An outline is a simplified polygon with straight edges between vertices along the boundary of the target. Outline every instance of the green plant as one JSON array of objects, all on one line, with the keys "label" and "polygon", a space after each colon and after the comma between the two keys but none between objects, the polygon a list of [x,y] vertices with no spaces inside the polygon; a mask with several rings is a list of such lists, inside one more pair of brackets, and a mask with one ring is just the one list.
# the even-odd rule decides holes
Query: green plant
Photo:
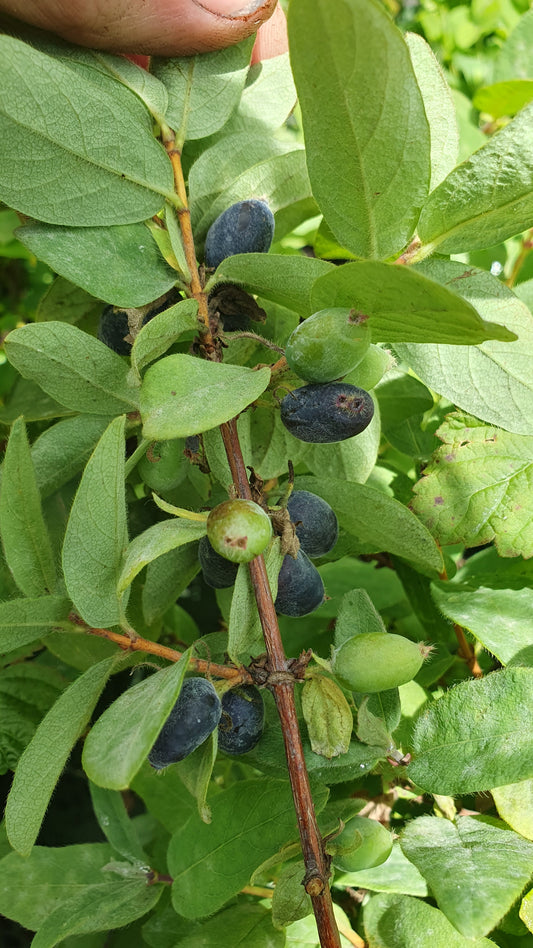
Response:
[{"label": "green plant", "polygon": [[[482,4],[439,6],[456,23],[444,73],[422,36],[402,34],[378,0],[289,0],[290,56],[249,67],[251,43],[186,61],[153,59],[148,73],[119,57],[83,50],[30,30],[0,36],[1,110],[0,220],[2,365],[0,418],[5,430],[0,503],[0,760],[6,809],[0,837],[0,911],[42,948],[79,939],[94,948],[252,945],[405,948],[423,944],[512,948],[531,939],[533,866],[531,705],[532,698],[531,357],[532,102],[511,116],[529,86],[502,90],[500,83],[530,82],[531,12],[509,2],[505,18]],[[216,753],[217,730],[159,776],[146,760],[192,674],[220,696],[245,686],[259,688],[266,718],[259,742],[238,758]],[[288,339],[314,313],[337,308],[365,314],[373,343],[343,381],[302,385],[284,357]],[[209,510],[251,501],[269,522],[264,551],[231,571],[231,586],[214,589],[200,577],[199,545],[205,550]],[[369,694],[348,689],[329,663],[354,638],[378,634],[412,652],[427,641],[433,650],[412,681]],[[207,232],[227,210],[251,200],[267,204],[276,220],[272,247],[224,257],[212,274],[204,268]],[[381,866],[332,874],[329,853],[364,805],[399,837]],[[312,564],[301,550],[290,508],[291,493],[306,492],[327,502],[340,525],[337,543]],[[96,337],[104,308],[137,314],[164,297],[166,306],[143,326],[132,323],[130,356],[120,356]],[[483,78],[476,78],[472,56],[459,57],[462,24],[477,17]],[[174,475],[151,492],[160,445],[177,445]],[[348,403],[362,409],[349,430],[339,424]],[[287,408],[302,404],[305,412],[291,433]],[[426,4],[413,21],[431,33]]]}]

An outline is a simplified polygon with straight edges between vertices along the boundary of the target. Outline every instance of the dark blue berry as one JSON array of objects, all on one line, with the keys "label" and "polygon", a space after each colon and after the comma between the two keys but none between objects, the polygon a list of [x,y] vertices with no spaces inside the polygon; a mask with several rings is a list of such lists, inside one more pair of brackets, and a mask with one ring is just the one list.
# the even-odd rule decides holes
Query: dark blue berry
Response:
[{"label": "dark blue berry", "polygon": [[300,617],[311,613],[321,605],[324,599],[324,586],[319,572],[304,552],[300,549],[295,560],[290,554],[285,556],[278,578],[278,590],[275,605],[276,611],[283,615],[294,617]]},{"label": "dark blue berry", "polygon": [[365,390],[346,383],[328,383],[324,384],[310,384],[296,389],[285,396],[281,403],[281,419],[286,428],[299,440],[312,443],[333,443],[342,441],[361,433],[371,422],[374,412],[374,406],[371,396]]},{"label": "dark blue berry", "polygon": [[287,507],[291,520],[296,526],[296,534],[300,542],[301,548],[309,557],[314,558],[324,556],[335,546],[338,536],[338,523],[336,515],[328,503],[321,498],[307,491],[296,491],[290,495]]},{"label": "dark blue berry", "polygon": [[229,257],[240,253],[267,252],[272,242],[274,231],[274,217],[268,205],[262,201],[253,199],[235,203],[221,214],[210,227],[206,238],[204,255],[205,265],[210,268],[217,268],[222,261]]},{"label": "dark blue berry", "polygon": [[222,698],[222,715],[218,727],[218,747],[227,754],[236,756],[247,753],[257,744],[261,737],[264,725],[264,707],[261,695],[258,689],[252,685],[243,685],[225,692]]},{"label": "dark blue berry", "polygon": [[149,307],[133,308],[129,310],[125,310],[108,305],[103,311],[101,315],[97,333],[98,339],[119,355],[130,355],[132,347],[132,329],[136,332],[157,315],[178,301],[181,297],[177,291],[172,291]]},{"label": "dark blue berry", "polygon": [[203,678],[196,677],[185,680],[177,700],[148,756],[149,763],[156,769],[162,769],[186,757],[202,744],[218,725],[222,711],[221,702],[211,682]]},{"label": "dark blue berry", "polygon": [[207,536],[203,536],[199,543],[198,554],[204,580],[211,587],[217,589],[231,587],[235,583],[238,570],[238,563],[232,562],[216,552],[211,545]]}]

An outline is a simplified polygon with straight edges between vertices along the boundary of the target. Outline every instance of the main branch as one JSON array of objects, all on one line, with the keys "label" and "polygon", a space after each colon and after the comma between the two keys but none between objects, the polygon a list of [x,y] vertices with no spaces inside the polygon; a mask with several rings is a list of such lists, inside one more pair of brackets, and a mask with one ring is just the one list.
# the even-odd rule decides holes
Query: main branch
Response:
[{"label": "main branch", "polygon": [[[269,663],[269,677],[268,686],[273,693],[280,718],[287,762],[306,870],[303,884],[311,898],[322,948],[340,948],[340,938],[334,914],[329,883],[329,860],[325,853],[315,814],[294,699],[294,682],[284,650],[263,556],[258,556],[249,563],[250,574],[264,636]],[[196,262],[196,256],[180,156],[170,138],[164,142],[174,170],[176,191],[183,205],[179,218],[186,259],[192,276],[190,288],[191,295],[198,300],[200,318],[205,322],[204,343],[207,333],[209,345],[205,354],[209,356],[212,343],[207,315],[207,300],[202,290]],[[220,426],[236,494],[242,499],[251,499],[251,492],[237,432],[236,418]]]}]

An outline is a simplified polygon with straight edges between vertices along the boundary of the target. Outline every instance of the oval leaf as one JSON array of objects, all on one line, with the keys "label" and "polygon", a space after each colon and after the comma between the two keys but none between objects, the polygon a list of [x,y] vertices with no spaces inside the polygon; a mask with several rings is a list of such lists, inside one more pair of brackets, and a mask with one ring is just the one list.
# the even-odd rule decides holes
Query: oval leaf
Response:
[{"label": "oval leaf", "polygon": [[171,550],[200,539],[206,532],[206,524],[177,518],[172,520],[168,520],[155,524],[133,539],[126,552],[117,587],[118,595],[122,595],[138,573],[149,563]]},{"label": "oval leaf", "polygon": [[90,626],[106,628],[119,623],[121,615],[120,604],[116,590],[118,575],[127,540],[124,470],[125,465],[124,416],[113,420],[102,436],[86,467],[72,506],[63,544],[63,570],[68,593],[81,616]]},{"label": "oval leaf", "polygon": [[257,370],[206,361],[184,354],[176,354],[165,357],[147,370],[141,389],[141,415],[143,422],[143,437],[152,440],[166,440],[200,433],[231,419],[255,400],[266,388],[270,380],[270,371],[267,367]]},{"label": "oval leaf", "polygon": [[415,724],[412,739],[413,762],[408,766],[408,775],[413,782],[428,792],[443,795],[478,792],[533,777],[533,740],[530,723],[530,711],[533,699],[533,669],[517,667],[494,672],[481,679],[462,682],[422,712]]}]

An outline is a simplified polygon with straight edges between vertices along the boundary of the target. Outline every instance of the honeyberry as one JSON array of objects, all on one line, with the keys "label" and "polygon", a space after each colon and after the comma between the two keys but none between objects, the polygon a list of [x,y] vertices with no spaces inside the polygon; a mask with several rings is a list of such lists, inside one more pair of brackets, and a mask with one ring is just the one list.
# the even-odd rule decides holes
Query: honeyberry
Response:
[{"label": "honeyberry", "polygon": [[391,833],[377,821],[364,817],[356,816],[350,819],[341,833],[332,840],[332,847],[338,851],[332,857],[332,861],[335,866],[343,871],[352,872],[372,868],[384,863],[388,858],[392,850],[393,840]]},{"label": "honeyberry", "polygon": [[292,333],[287,343],[285,354],[288,364],[299,377],[310,382],[321,383],[330,382],[351,371],[361,362],[369,347],[371,335],[367,317],[348,308],[333,307],[318,312],[304,320]]},{"label": "honeyberry", "polygon": [[256,745],[261,737],[264,725],[264,707],[261,695],[258,689],[252,685],[244,685],[225,692],[222,698],[222,715],[218,727],[218,747],[227,754],[235,756],[246,753]]},{"label": "honeyberry", "polygon": [[217,726],[220,720],[222,709],[221,702],[211,682],[203,678],[196,677],[185,680],[175,704],[148,756],[149,763],[156,769],[162,769],[185,758],[204,742]]},{"label": "honeyberry", "polygon": [[253,501],[241,499],[235,499],[223,502],[211,511],[207,520],[207,535],[213,549],[223,557],[236,563],[248,562],[264,551],[272,536],[272,525],[270,519],[263,509]]},{"label": "honeyberry", "polygon": [[236,579],[238,568],[238,564],[230,561],[216,552],[211,545],[207,536],[203,536],[199,543],[198,555],[202,571],[203,578],[206,583],[213,588],[217,589],[230,587],[234,585]]},{"label": "honeyberry", "polygon": [[237,254],[255,252],[267,252],[271,246],[274,230],[274,217],[269,207],[264,201],[253,199],[235,203],[218,216],[209,229],[205,243],[204,259],[207,267],[216,269],[224,259]]},{"label": "honeyberry", "polygon": [[326,554],[334,547],[338,537],[338,523],[336,515],[328,503],[321,498],[307,491],[294,491],[290,496],[287,507],[291,520],[296,525],[296,534],[300,542],[301,548],[310,558],[320,557]]},{"label": "honeyberry", "polygon": [[181,438],[167,441],[154,442],[138,463],[138,471],[144,483],[153,490],[157,492],[174,489],[186,478],[187,468],[183,453],[184,449],[184,442]]},{"label": "honeyberry", "polygon": [[144,306],[138,309],[134,308],[127,310],[112,306],[107,306],[103,311],[100,318],[97,335],[99,340],[120,355],[130,355],[132,347],[132,331],[137,332],[152,319],[165,309],[180,299],[178,291],[173,291],[148,306]]},{"label": "honeyberry", "polygon": [[371,396],[363,389],[341,382],[342,383],[310,384],[296,389],[286,395],[282,400],[280,417],[285,427],[299,440],[312,443],[333,443],[343,441],[364,431],[371,421],[374,413],[374,406]]},{"label": "honeyberry", "polygon": [[289,555],[285,555],[278,579],[278,590],[275,605],[276,611],[281,614],[292,617],[300,617],[311,613],[321,605],[324,599],[324,588],[321,576],[302,549],[299,548],[296,559]]},{"label": "honeyberry", "polygon": [[332,667],[336,676],[353,691],[367,694],[388,690],[411,681],[421,668],[429,647],[414,643],[403,636],[385,632],[369,632],[356,635],[342,643],[333,656]]}]

